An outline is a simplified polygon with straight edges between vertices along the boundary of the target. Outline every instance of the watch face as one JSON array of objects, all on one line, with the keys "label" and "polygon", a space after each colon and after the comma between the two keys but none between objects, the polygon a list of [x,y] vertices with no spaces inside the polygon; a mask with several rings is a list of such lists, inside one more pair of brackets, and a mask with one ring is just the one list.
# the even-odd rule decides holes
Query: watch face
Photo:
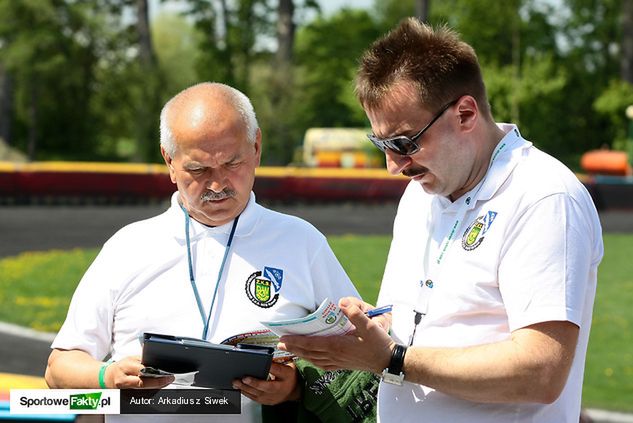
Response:
[{"label": "watch face", "polygon": [[399,375],[391,373],[388,372],[388,369],[384,369],[382,373],[382,378],[381,376],[382,381],[395,385],[397,385],[401,386],[403,383],[404,377],[404,373],[401,372]]}]

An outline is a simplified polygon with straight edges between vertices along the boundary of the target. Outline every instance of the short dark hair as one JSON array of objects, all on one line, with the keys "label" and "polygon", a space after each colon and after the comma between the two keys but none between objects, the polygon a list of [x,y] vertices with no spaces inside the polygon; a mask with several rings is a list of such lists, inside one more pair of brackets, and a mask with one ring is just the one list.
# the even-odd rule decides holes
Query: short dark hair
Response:
[{"label": "short dark hair", "polygon": [[414,18],[407,18],[387,34],[373,43],[362,57],[357,74],[355,92],[364,109],[378,107],[396,84],[407,81],[413,84],[417,89],[421,104],[431,110],[440,108],[447,103],[465,95],[472,95],[480,107],[488,113],[489,109],[485,87],[476,53],[472,47],[461,40],[456,32],[446,26],[441,26],[435,29]]}]

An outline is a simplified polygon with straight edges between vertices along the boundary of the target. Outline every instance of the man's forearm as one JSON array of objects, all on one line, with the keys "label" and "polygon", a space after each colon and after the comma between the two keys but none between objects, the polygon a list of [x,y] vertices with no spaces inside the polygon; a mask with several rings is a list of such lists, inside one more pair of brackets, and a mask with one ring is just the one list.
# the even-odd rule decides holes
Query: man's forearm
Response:
[{"label": "man's forearm", "polygon": [[45,379],[49,387],[54,388],[64,388],[68,389],[77,388],[99,388],[99,371],[103,363],[93,358],[85,352],[77,350],[53,350],[49,358],[45,375]]},{"label": "man's forearm", "polygon": [[404,364],[405,380],[431,387],[443,393],[470,401],[490,403],[525,402],[548,403],[553,402],[560,394],[566,382],[573,358],[578,334],[578,327],[568,322],[548,322],[515,331],[512,338],[506,341],[465,348],[436,348],[412,347],[407,351]]}]

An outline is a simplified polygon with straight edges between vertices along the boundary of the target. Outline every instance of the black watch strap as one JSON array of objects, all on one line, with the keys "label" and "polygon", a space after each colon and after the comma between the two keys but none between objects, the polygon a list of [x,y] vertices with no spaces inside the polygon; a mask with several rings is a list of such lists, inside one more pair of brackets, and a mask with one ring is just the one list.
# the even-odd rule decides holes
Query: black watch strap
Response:
[{"label": "black watch strap", "polygon": [[396,375],[400,375],[402,372],[404,361],[405,354],[407,350],[407,346],[399,344],[397,343],[392,351],[391,359],[386,372]]}]

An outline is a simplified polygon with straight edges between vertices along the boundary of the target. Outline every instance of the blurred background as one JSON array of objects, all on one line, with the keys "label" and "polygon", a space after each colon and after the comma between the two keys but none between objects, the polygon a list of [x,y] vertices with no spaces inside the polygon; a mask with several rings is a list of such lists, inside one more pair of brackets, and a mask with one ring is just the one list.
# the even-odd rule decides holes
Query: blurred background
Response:
[{"label": "blurred background", "polygon": [[375,301],[389,245],[392,220],[407,178],[387,176],[383,158],[365,138],[369,123],[353,95],[353,76],[362,51],[406,16],[415,16],[434,25],[448,24],[477,50],[495,119],[518,124],[524,136],[572,168],[589,190],[598,206],[604,231],[605,258],[601,266],[583,392],[586,421],[633,422],[633,348],[633,263],[630,259],[633,243],[633,0],[47,0],[0,0],[0,420],[8,420],[8,393],[11,388],[46,387],[42,379],[51,340],[64,319],[72,292],[104,241],[124,224],[161,213],[173,188],[167,176],[158,147],[159,112],[165,102],[181,90],[200,81],[219,81],[240,89],[252,99],[263,133],[262,167],[258,169],[255,190],[259,201],[275,209],[304,217],[325,233],[337,256],[367,301]]},{"label": "blurred background", "polygon": [[582,153],[599,147],[626,151],[629,123],[624,111],[633,101],[633,3],[629,0],[415,0],[0,0],[0,138],[14,150],[11,160],[67,160],[133,162],[161,162],[157,147],[159,111],[164,102],[183,88],[200,81],[220,81],[239,88],[252,98],[265,137],[263,165],[284,165],[301,160],[295,155],[307,129],[314,127],[365,127],[369,124],[352,94],[352,80],[359,55],[369,44],[404,17],[416,14],[432,24],[446,23],[457,30],[478,52],[496,120],[516,122],[526,137],[578,171]]}]

